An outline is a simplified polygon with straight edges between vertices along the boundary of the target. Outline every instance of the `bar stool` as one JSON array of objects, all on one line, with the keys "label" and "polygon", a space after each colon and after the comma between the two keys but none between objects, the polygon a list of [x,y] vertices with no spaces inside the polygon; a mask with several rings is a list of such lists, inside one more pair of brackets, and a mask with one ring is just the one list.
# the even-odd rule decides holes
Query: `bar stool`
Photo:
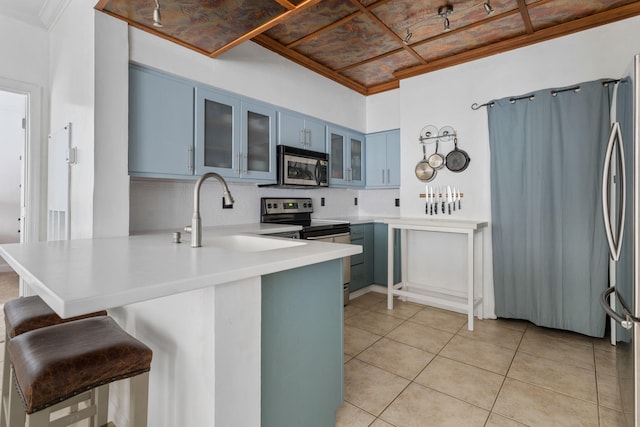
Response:
[{"label": "bar stool", "polygon": [[0,427],[6,427],[6,411],[8,407],[9,390],[10,366],[7,342],[12,338],[23,333],[40,328],[77,320],[89,317],[102,316],[107,316],[107,311],[101,311],[75,317],[65,319],[61,318],[38,296],[28,296],[10,300],[4,304],[5,338],[2,389],[2,397],[0,403]]},{"label": "bar stool", "polygon": [[[147,425],[148,378],[152,356],[151,349],[121,329],[111,317],[99,316],[60,324],[30,331],[11,339],[8,344],[12,371],[8,421],[10,427],[24,427],[27,421],[29,427],[66,426],[90,417],[92,425],[105,426],[107,422],[109,383],[131,377],[130,422],[132,426],[143,427]],[[50,421],[51,413],[84,401],[88,403],[88,407]]]}]

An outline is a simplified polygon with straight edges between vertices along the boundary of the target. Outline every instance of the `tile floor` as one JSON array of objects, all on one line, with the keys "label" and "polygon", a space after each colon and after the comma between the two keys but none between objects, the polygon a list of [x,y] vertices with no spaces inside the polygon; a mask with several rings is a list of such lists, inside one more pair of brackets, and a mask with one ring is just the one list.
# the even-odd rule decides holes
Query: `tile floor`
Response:
[{"label": "tile floor", "polygon": [[363,426],[385,427],[422,426],[595,426],[608,427],[633,425],[626,423],[619,389],[613,348],[605,339],[595,339],[568,332],[541,328],[525,321],[491,320],[476,321],[474,331],[467,331],[466,315],[411,303],[395,302],[393,311],[386,310],[386,294],[371,292],[351,301],[344,313],[344,386],[345,402],[338,411],[336,426],[354,427]]}]

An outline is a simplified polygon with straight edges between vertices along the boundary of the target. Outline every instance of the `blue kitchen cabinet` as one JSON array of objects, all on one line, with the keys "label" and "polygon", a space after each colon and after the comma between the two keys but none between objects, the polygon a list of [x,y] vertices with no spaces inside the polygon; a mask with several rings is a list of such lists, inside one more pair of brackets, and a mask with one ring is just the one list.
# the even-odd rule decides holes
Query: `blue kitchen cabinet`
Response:
[{"label": "blue kitchen cabinet", "polygon": [[186,178],[193,177],[193,125],[194,89],[192,84],[174,77],[131,64],[129,68],[129,175],[134,176],[176,178]]},{"label": "blue kitchen cabinet", "polygon": [[364,142],[364,135],[347,129],[329,126],[327,129],[327,139],[330,158],[330,178],[329,182],[330,186],[341,187],[364,187],[365,181]]},{"label": "blue kitchen cabinet", "polygon": [[343,313],[342,258],[317,264],[262,276],[261,385],[261,427],[322,427],[335,425],[335,412],[343,401]]},{"label": "blue kitchen cabinet", "polygon": [[391,131],[382,132],[366,135],[366,188],[400,188],[400,130],[393,130]]},{"label": "blue kitchen cabinet", "polygon": [[278,144],[309,150],[326,153],[326,127],[325,123],[317,119],[287,111],[278,111]]},{"label": "blue kitchen cabinet", "polygon": [[195,116],[195,169],[197,176],[209,172],[215,172],[232,181],[250,180],[252,182],[275,182],[276,172],[275,146],[276,142],[276,110],[271,106],[257,102],[253,102],[202,86],[196,86]]},{"label": "blue kitchen cabinet", "polygon": [[351,270],[350,293],[373,283],[374,257],[374,232],[372,223],[366,224],[357,224],[351,226],[351,243],[362,246],[363,252],[357,255],[351,256]]},{"label": "blue kitchen cabinet", "polygon": [[[387,224],[379,223],[374,223],[374,239],[375,243],[374,256],[374,283],[387,286],[388,258],[388,228]],[[394,238],[394,284],[400,282],[401,278],[400,230],[396,228]]]}]

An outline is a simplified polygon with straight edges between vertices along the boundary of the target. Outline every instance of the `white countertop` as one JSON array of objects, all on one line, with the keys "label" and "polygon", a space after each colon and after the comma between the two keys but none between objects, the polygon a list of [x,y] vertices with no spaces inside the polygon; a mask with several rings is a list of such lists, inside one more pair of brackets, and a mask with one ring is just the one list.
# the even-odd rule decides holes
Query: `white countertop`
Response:
[{"label": "white countertop", "polygon": [[386,224],[408,228],[418,227],[431,228],[445,228],[468,229],[472,229],[474,230],[487,227],[489,222],[480,220],[445,219],[434,219],[412,218],[388,218],[384,220]]},{"label": "white countertop", "polygon": [[266,237],[259,238],[300,242],[297,246],[254,252],[214,246],[216,237],[240,233],[261,234],[277,231],[287,231],[287,227],[269,226],[265,224],[244,225],[204,228],[201,248],[191,248],[189,234],[183,234],[183,243],[173,244],[171,232],[123,237],[0,245],[0,254],[7,262],[50,307],[63,317],[70,317],[98,310],[118,307],[133,303],[281,271],[361,253],[361,246]]}]

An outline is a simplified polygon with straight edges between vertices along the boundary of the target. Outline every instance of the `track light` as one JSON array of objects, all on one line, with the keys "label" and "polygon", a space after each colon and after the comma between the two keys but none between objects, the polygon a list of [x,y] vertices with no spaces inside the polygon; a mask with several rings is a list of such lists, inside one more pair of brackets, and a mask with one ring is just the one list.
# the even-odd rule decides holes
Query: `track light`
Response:
[{"label": "track light", "polygon": [[410,32],[408,28],[406,30],[406,35],[403,40],[404,44],[408,45],[412,37],[412,33]]},{"label": "track light", "polygon": [[438,8],[438,15],[444,19],[444,32],[449,31],[450,27],[450,23],[448,17],[453,11],[453,6],[449,5],[445,5]]},{"label": "track light", "polygon": [[158,2],[158,0],[154,0],[156,5],[153,12],[153,26],[159,28],[163,27],[161,20],[160,6]]},{"label": "track light", "polygon": [[486,0],[485,2],[484,0],[483,6],[487,14],[488,15],[492,14],[494,11],[491,5],[490,4],[490,0]]}]

